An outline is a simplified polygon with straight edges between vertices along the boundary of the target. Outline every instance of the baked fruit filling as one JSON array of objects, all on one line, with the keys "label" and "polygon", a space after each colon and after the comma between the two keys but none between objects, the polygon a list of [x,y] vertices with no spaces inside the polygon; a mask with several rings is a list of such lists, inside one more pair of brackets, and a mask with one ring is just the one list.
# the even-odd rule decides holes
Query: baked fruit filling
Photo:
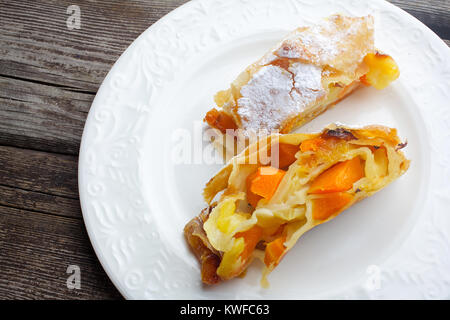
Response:
[{"label": "baked fruit filling", "polygon": [[[246,68],[231,84],[229,89],[218,92],[215,96],[216,107],[207,112],[204,121],[211,127],[215,129],[218,137],[214,143],[221,153],[225,151],[224,157],[228,159],[241,151],[246,146],[251,143],[253,138],[275,132],[288,133],[310,121],[346,97],[362,85],[369,85],[381,90],[399,77],[399,69],[393,58],[376,50],[374,42],[374,22],[372,16],[354,17],[339,15],[333,15],[315,25],[296,29],[260,59]],[[240,144],[242,148],[229,147],[230,135],[226,135],[228,128],[233,139],[245,142]]]},{"label": "baked fruit filling", "polygon": [[373,86],[377,89],[383,89],[389,85],[390,83],[398,78],[400,74],[399,68],[393,58],[388,55],[382,54],[377,52],[375,53],[371,53],[365,56],[364,63],[368,66],[369,70],[367,73],[360,78],[361,82],[367,85]]},{"label": "baked fruit filling", "polygon": [[[327,92],[327,98],[321,102],[324,106],[336,103],[343,99],[347,96],[362,84],[373,87],[380,90],[385,88],[399,77],[400,73],[399,69],[393,58],[388,55],[377,52],[367,54],[364,58],[359,68],[366,71],[360,78],[348,84],[341,82],[330,82],[328,78],[323,82],[329,82]],[[228,129],[235,130],[240,128],[232,114],[230,114],[221,108],[218,109],[214,108],[207,112],[204,120],[209,126],[218,130],[224,135]],[[237,93],[237,97],[232,97],[231,90],[217,93],[216,100],[223,101],[233,99],[237,101],[241,95]],[[289,61],[286,58],[282,64],[279,59],[267,64],[270,65],[280,65],[287,69],[296,61],[294,60]],[[294,125],[288,125],[280,132],[287,133],[294,128]],[[336,78],[340,73],[331,69],[325,69],[323,73],[331,74],[334,71]]]},{"label": "baked fruit filling", "polygon": [[[317,134],[298,134],[274,135],[260,139],[251,152],[251,147],[232,159],[207,185],[204,192],[205,199],[210,205],[209,209],[189,222],[185,229],[185,237],[201,264],[202,281],[207,284],[213,284],[242,275],[249,265],[255,258],[260,260],[264,265],[262,285],[267,286],[266,277],[278,264],[304,233],[317,225],[331,220],[356,202],[375,193],[400,176],[409,168],[409,162],[400,151],[404,146],[397,136],[396,130],[380,126],[374,126],[357,129],[332,126]],[[269,161],[260,161],[263,154],[270,154]],[[249,161],[252,157],[256,156],[257,162]],[[219,197],[218,202],[212,202],[215,197]]]}]

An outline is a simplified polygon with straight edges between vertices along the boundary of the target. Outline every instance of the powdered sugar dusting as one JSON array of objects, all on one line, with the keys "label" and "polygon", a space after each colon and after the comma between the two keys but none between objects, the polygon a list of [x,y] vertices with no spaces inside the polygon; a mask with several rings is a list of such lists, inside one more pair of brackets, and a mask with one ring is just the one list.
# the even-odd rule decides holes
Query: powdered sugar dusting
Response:
[{"label": "powdered sugar dusting", "polygon": [[368,52],[373,51],[373,18],[369,16],[367,17],[354,18],[335,15],[323,21],[319,24],[299,30],[291,34],[274,53],[281,57],[298,58],[320,66],[328,65],[341,70],[353,66],[352,71]]},{"label": "powdered sugar dusting", "polygon": [[296,90],[300,95],[301,99],[297,99],[297,101],[306,107],[311,103],[316,101],[319,98],[327,94],[322,85],[322,70],[321,68],[311,64],[298,63],[294,63],[288,70],[294,75],[294,86]]},{"label": "powdered sugar dusting", "polygon": [[259,64],[261,66],[267,65],[268,64],[272,62],[277,59],[279,58],[271,52],[268,53],[260,59]]},{"label": "powdered sugar dusting", "polygon": [[289,70],[294,76],[295,86],[300,92],[305,91],[319,91],[323,90],[321,80],[322,74],[322,70],[321,68],[311,64],[297,63],[293,63]]},{"label": "powdered sugar dusting", "polygon": [[260,129],[274,130],[280,126],[283,120],[291,114],[299,111],[299,107],[294,102],[290,94],[293,87],[293,82],[292,75],[287,71],[276,66],[269,65],[261,68],[253,77],[248,84],[242,87],[241,92],[242,97],[238,101],[239,106],[238,111],[245,129],[250,129],[256,132]]},{"label": "powdered sugar dusting", "polygon": [[258,131],[262,129],[271,131],[280,128],[284,121],[302,112],[311,103],[315,101],[325,93],[321,83],[321,73],[322,69],[314,65],[299,63],[295,63],[290,67],[288,71],[276,66],[271,65],[261,68],[253,77],[248,84],[242,87],[241,92],[242,97],[238,101],[239,108],[237,112],[241,118],[243,126],[246,130],[251,130]]},{"label": "powdered sugar dusting", "polygon": [[294,41],[287,39],[289,40],[284,41],[280,48],[276,52],[279,57],[292,58],[298,58],[302,57],[301,47],[300,49],[299,45],[298,47]]},{"label": "powdered sugar dusting", "polygon": [[302,47],[307,47],[308,52],[302,52],[307,55],[303,58],[307,58],[311,55],[317,57],[320,63],[326,63],[326,61],[330,60],[337,56],[340,52],[338,45],[340,40],[346,36],[346,32],[333,33],[333,30],[331,29],[332,25],[329,20],[325,20],[325,22],[321,24],[313,26],[304,32],[299,34],[296,41],[300,41]]},{"label": "powdered sugar dusting", "polygon": [[281,45],[264,56],[258,63],[256,71],[246,85],[240,87],[241,98],[238,99],[236,111],[241,121],[241,127],[247,131],[271,130],[280,129],[292,118],[302,114],[310,105],[325,96],[327,92],[322,86],[322,71],[331,67],[352,77],[359,77],[357,69],[366,54],[374,51],[373,26],[373,17],[350,17],[335,15],[315,26],[299,28],[288,36]]}]

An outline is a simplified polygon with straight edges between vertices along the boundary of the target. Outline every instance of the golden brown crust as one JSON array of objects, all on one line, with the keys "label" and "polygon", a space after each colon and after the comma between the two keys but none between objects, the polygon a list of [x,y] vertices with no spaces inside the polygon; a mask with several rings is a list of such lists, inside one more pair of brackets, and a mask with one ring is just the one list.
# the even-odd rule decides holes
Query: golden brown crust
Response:
[{"label": "golden brown crust", "polygon": [[[220,250],[220,264],[217,268],[217,272],[223,281],[239,274],[248,265],[239,259],[243,247],[237,235],[256,226],[263,228],[261,240],[267,243],[275,240],[270,236],[283,226],[283,245],[287,252],[304,233],[318,225],[333,219],[343,211],[357,202],[374,194],[405,173],[410,164],[400,149],[406,146],[397,135],[396,129],[376,125],[359,128],[350,128],[342,126],[331,125],[320,132],[309,134],[297,134],[275,135],[263,137],[231,160],[208,184],[205,191],[210,202],[218,192],[223,191],[222,195],[204,224],[203,229],[207,236],[207,244],[203,243],[206,247],[211,246],[216,250]],[[258,200],[256,206],[246,207],[248,200],[247,179],[261,166],[259,162],[255,164],[249,164],[250,155],[257,155],[272,145],[261,141],[298,146],[299,150],[295,155],[296,160],[287,167],[283,178],[271,198]],[[311,191],[312,185],[325,171],[338,164],[346,163],[358,158],[363,173],[350,183],[348,189],[320,192]],[[257,257],[266,254],[265,249],[260,246],[251,254]],[[327,201],[335,201],[330,212],[321,209],[325,203],[328,207]],[[271,269],[269,265],[264,274],[266,276]],[[252,146],[257,148],[250,152]]]},{"label": "golden brown crust", "polygon": [[230,164],[229,164],[223,168],[207,183],[205,188],[204,189],[203,194],[205,201],[209,204],[219,192],[227,188],[228,184],[228,178],[230,175],[233,168],[234,167]]},{"label": "golden brown crust", "polygon": [[[359,86],[359,78],[368,71],[363,61],[365,54],[375,52],[373,33],[373,17],[369,16],[361,17],[350,17],[339,15],[333,15],[319,24],[309,27],[301,27],[290,34],[262,58],[242,72],[231,85],[230,89],[218,92],[215,97],[216,105],[235,120],[234,122],[238,128],[246,130],[269,130],[277,129],[282,133],[288,133],[293,129],[307,123],[347,96]],[[249,108],[247,96],[245,109],[240,100],[242,96],[242,90],[264,68],[269,66],[281,68],[286,72],[292,74],[294,84],[293,91],[298,90],[298,95],[290,96],[299,104],[304,106],[294,114],[287,112],[280,124],[262,125],[266,121],[255,119],[254,108],[266,108],[264,102],[261,106],[256,103]],[[300,84],[305,84],[306,88],[297,87],[296,76],[292,68],[296,64],[302,64],[306,66],[314,66],[322,71],[322,80],[323,92],[314,87],[315,79],[311,73],[311,80],[301,80]],[[286,105],[279,108],[285,109]],[[267,105],[273,105],[267,101]],[[255,120],[258,124],[251,122]],[[270,88],[260,88],[265,90]]]},{"label": "golden brown crust", "polygon": [[210,207],[203,210],[199,216],[194,218],[185,226],[184,231],[185,238],[191,249],[201,264],[201,274],[202,282],[206,284],[216,284],[221,280],[217,274],[216,271],[221,261],[220,254],[210,245],[205,232],[203,229],[203,224],[207,219],[210,211]]}]

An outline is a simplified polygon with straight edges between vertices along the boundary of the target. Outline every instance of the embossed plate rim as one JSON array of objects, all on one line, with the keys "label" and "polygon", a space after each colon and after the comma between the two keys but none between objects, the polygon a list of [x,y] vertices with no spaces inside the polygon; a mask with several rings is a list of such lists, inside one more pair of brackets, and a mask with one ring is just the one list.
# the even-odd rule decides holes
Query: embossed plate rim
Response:
[{"label": "embossed plate rim", "polygon": [[[164,298],[164,292],[155,292],[139,285],[145,278],[141,271],[121,257],[130,253],[129,242],[138,242],[139,239],[126,239],[113,244],[102,231],[104,228],[117,232],[121,230],[111,229],[111,220],[118,216],[122,218],[132,217],[129,212],[123,212],[115,208],[107,208],[95,200],[105,196],[104,183],[112,180],[104,178],[106,172],[119,181],[124,181],[128,193],[137,192],[130,198],[132,210],[142,210],[146,200],[139,199],[139,191],[131,189],[136,185],[134,179],[141,169],[138,162],[135,171],[128,170],[130,175],[126,177],[121,176],[121,171],[116,169],[130,164],[127,159],[122,159],[123,153],[127,146],[134,145],[135,158],[139,158],[139,136],[121,136],[112,155],[102,153],[101,144],[106,144],[108,136],[104,134],[106,120],[112,119],[116,122],[124,108],[135,107],[138,115],[151,113],[151,104],[140,101],[138,106],[118,105],[121,96],[111,91],[127,83],[126,75],[120,75],[118,71],[127,67],[131,68],[143,64],[136,72],[142,72],[144,77],[153,79],[155,83],[143,84],[142,90],[151,93],[155,92],[166,82],[171,80],[164,78],[164,73],[170,74],[164,65],[152,72],[146,63],[151,64],[151,53],[144,49],[155,49],[152,36],[158,32],[162,34],[191,14],[191,18],[197,14],[208,10],[219,11],[231,3],[239,2],[241,9],[249,8],[257,0],[238,0],[228,1],[226,5],[217,1],[198,0],[187,3],[171,12],[150,27],[134,41],[118,60],[106,77],[94,100],[86,122],[80,149],[79,172],[79,192],[84,221],[93,247],[104,269],[120,292],[127,298]],[[297,8],[307,4],[320,10],[320,6],[332,6],[340,11],[349,12],[368,9],[385,10],[394,17],[400,16],[403,22],[408,21],[413,22],[417,34],[412,33],[412,37],[424,37],[423,47],[428,45],[426,53],[434,56],[437,60],[450,56],[450,50],[434,33],[422,24],[400,9],[384,1],[379,0],[368,2],[349,0],[337,3],[329,0],[286,0],[282,3],[290,4]],[[449,294],[450,281],[439,269],[435,278],[430,280],[425,276],[404,270],[393,263],[385,277],[394,282],[400,279],[404,283],[415,284],[422,295],[431,298]],[[353,288],[337,295],[338,297],[359,298],[379,298],[390,297],[390,292],[368,292],[361,288]],[[435,157],[433,164],[437,166],[438,162],[449,163],[450,155],[443,152],[442,142],[449,142],[435,135],[435,140],[431,141]],[[438,234],[442,239],[430,239],[445,249],[449,245],[449,231],[438,229],[439,221],[433,221],[441,217],[435,213],[430,229]],[[435,95],[436,101],[443,103],[445,99],[450,99],[442,91],[446,88],[437,86],[423,92],[422,102]],[[436,110],[444,113],[441,117],[424,113],[427,121],[432,121],[433,127],[449,128],[447,117],[448,110]],[[420,259],[429,262],[429,266],[438,268],[441,261],[433,250],[430,257],[426,254]],[[227,30],[222,25],[207,24],[211,33],[228,34]],[[211,39],[193,39],[196,51],[201,52]],[[444,207],[436,200],[429,203],[435,211]],[[426,287],[433,281],[442,281],[441,288]],[[449,79],[450,71],[444,66],[442,73],[444,81]],[[272,0],[259,1],[261,7],[275,4]],[[137,222],[147,222],[151,217],[143,215]],[[445,189],[443,194],[436,195],[448,199]],[[437,186],[438,176],[432,176]],[[447,176],[449,172],[444,172],[441,179]],[[142,125],[138,119],[135,127]],[[199,298],[209,297],[206,293]],[[231,31],[228,40],[234,36]],[[169,71],[176,73],[175,67]],[[117,270],[127,270],[119,274]],[[175,56],[174,60],[183,58]],[[180,33],[173,33],[178,37]],[[262,14],[256,11],[255,15]],[[254,17],[249,13],[250,19]],[[114,192],[124,191],[120,189]],[[445,183],[440,184],[446,187]]]}]

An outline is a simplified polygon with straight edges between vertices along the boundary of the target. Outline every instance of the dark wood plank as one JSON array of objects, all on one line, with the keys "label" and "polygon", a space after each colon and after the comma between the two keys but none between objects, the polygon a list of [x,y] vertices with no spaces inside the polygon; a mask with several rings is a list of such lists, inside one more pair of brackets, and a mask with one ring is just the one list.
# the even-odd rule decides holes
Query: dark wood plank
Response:
[{"label": "dark wood plank", "polygon": [[76,1],[81,10],[81,30],[69,30],[66,25],[67,15],[65,9],[74,2],[49,0],[33,1],[2,1],[0,13],[0,144],[67,154],[78,154],[80,141],[85,120],[96,91],[112,65],[132,41],[148,27],[161,17],[187,0],[151,1],[127,1],[118,3],[113,1]]},{"label": "dark wood plank", "polygon": [[0,14],[0,75],[4,75],[44,82],[61,86],[66,86],[85,91],[96,92],[100,83],[112,65],[133,40],[148,27],[167,13],[188,0],[164,0],[154,1],[136,0],[132,1],[82,0],[74,2],[81,8],[81,29],[68,30],[66,21],[69,16],[66,12],[67,7],[75,3],[68,0],[57,1],[51,0],[17,0],[13,1],[2,0]]},{"label": "dark wood plank", "polygon": [[[77,2],[81,9],[82,26],[80,30],[68,30],[65,23],[67,16],[65,9],[72,2],[66,1],[55,2],[50,0],[32,1],[3,1],[0,16],[0,144],[74,155],[78,153],[84,122],[98,86],[116,59],[139,34],[160,17],[174,8],[185,2],[185,0],[155,1],[129,1],[118,4],[110,1],[81,1]],[[421,13],[427,17],[418,16],[426,22],[432,23],[439,21],[438,25],[449,25],[450,5],[448,1],[434,0],[428,4],[423,1],[392,0],[393,3],[414,14]],[[23,78],[34,82],[19,80]]]},{"label": "dark wood plank", "polygon": [[56,215],[76,218],[81,220],[81,210],[79,200],[52,195],[40,192],[36,192],[0,185],[0,206],[4,206],[9,207],[42,213],[52,214]]},{"label": "dark wood plank", "polygon": [[77,171],[78,161],[77,157],[66,155],[54,154],[38,151],[21,149],[13,147],[0,146],[0,185],[29,191],[45,193],[51,195],[78,200],[78,194]]},{"label": "dark wood plank", "polygon": [[[149,26],[165,14],[187,1],[185,0],[170,0],[150,1],[140,0],[119,2],[104,0],[93,1],[83,0],[77,2],[81,10],[81,30],[69,30],[66,25],[66,8],[74,2],[66,1],[41,0],[39,1],[25,0],[8,1],[3,0],[0,15],[0,74],[69,86],[87,91],[95,92],[112,64],[133,40]],[[449,2],[445,0],[390,0],[395,4],[415,15],[436,30],[441,37],[448,38]]]},{"label": "dark wood plank", "polygon": [[[171,10],[186,2],[188,0],[171,0],[149,1],[140,0],[119,2],[104,0],[92,1],[84,0],[76,2],[81,9],[81,30],[69,30],[66,25],[66,8],[74,2],[43,0],[38,1],[24,0],[9,1],[3,0],[0,15],[0,74],[53,83],[95,92],[111,65],[133,40],[149,26]],[[448,0],[389,0],[393,3],[411,13],[433,28],[443,39],[450,39],[448,31],[450,13]]]},{"label": "dark wood plank", "polygon": [[[0,144],[8,146],[0,146],[0,263],[0,299],[34,299],[39,298],[68,299],[72,298],[95,299],[121,298],[99,265],[90,245],[81,217],[78,199],[77,174],[77,157],[79,143],[85,119],[96,90],[114,62],[132,41],[144,30],[162,16],[187,0],[134,1],[84,0],[75,2],[81,7],[82,29],[69,31],[66,26],[66,8],[74,3],[70,1],[38,0],[0,0]],[[396,4],[421,20],[443,38],[450,39],[449,28],[450,3],[445,0],[391,0]],[[82,274],[82,288],[79,292],[66,289],[66,269],[69,264],[80,265]],[[55,154],[19,148],[24,148],[61,153]]]},{"label": "dark wood plank", "polygon": [[417,18],[431,29],[439,36],[443,39],[450,40],[450,1],[446,0],[387,0],[396,5]]},{"label": "dark wood plank", "polygon": [[[0,275],[0,299],[119,299],[121,296],[105,274],[92,249],[82,221],[80,220],[42,214],[0,206],[0,246],[1,250],[0,259],[1,270]],[[67,277],[66,270],[69,265],[76,265],[80,267],[81,275],[81,289],[68,289],[66,283]]]},{"label": "dark wood plank", "polygon": [[64,88],[10,78],[0,77],[0,145],[11,145],[19,147],[77,155],[84,125],[90,106],[95,95],[91,94],[71,91]]}]

